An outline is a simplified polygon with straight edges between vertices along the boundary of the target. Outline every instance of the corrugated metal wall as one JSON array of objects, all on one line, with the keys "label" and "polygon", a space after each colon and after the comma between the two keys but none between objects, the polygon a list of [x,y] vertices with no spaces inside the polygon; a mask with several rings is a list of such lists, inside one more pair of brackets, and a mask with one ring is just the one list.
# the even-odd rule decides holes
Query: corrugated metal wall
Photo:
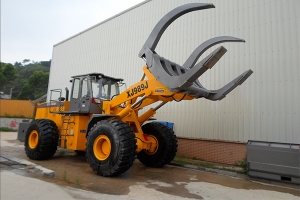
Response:
[{"label": "corrugated metal wall", "polygon": [[34,107],[30,102],[29,100],[0,100],[0,116],[3,117],[21,117],[21,116],[30,118],[34,116]]},{"label": "corrugated metal wall", "polygon": [[199,138],[246,142],[248,140],[259,140],[300,143],[300,98],[299,94],[300,76],[300,0],[294,0],[229,0],[201,1],[179,0],[169,0],[163,1],[154,0],[147,1],[136,7],[54,46],[49,89],[70,87],[69,79],[71,75],[93,72],[98,72],[117,77],[123,77],[126,81],[128,86],[138,81],[142,74],[143,60],[137,57],[138,53],[152,29],[161,17],[172,9],[180,5],[191,2],[212,2],[217,8],[201,11],[193,12],[183,16],[170,25],[162,37],[156,49],[159,54],[177,63],[182,64],[196,47],[201,43],[210,38],[223,35],[234,36],[245,39],[247,43],[228,43],[222,44],[229,50],[216,66],[207,72],[200,78],[200,82],[209,89],[219,88],[249,68],[255,73],[243,84],[221,101],[213,102],[202,99],[180,103],[172,102],[160,109],[155,117],[161,120],[174,122],[177,136],[191,138]]}]

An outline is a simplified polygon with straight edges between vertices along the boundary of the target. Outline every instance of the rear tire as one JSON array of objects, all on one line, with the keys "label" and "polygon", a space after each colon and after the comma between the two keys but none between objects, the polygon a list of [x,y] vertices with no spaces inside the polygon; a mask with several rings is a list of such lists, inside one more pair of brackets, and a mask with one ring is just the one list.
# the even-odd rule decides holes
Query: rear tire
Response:
[{"label": "rear tire", "polygon": [[31,122],[27,130],[25,137],[25,145],[24,143],[26,153],[29,158],[35,160],[42,160],[51,158],[55,153],[57,149],[58,141],[58,130],[56,125],[53,121],[45,119],[39,119]]},{"label": "rear tire", "polygon": [[130,127],[125,123],[121,121],[117,120],[103,120],[94,125],[94,126],[89,133],[87,139],[86,156],[87,160],[91,167],[98,175],[105,176],[113,176],[121,174],[125,172],[132,166],[135,159],[136,151],[136,142],[135,135]]},{"label": "rear tire", "polygon": [[151,122],[153,123],[148,123],[143,126],[142,127],[143,132],[149,136],[147,137],[155,138],[158,144],[158,147],[156,151],[151,153],[146,150],[143,150],[137,154],[137,158],[138,158],[140,162],[147,166],[152,167],[158,168],[170,163],[174,158],[176,154],[178,145],[177,144],[177,140],[173,130],[167,126],[157,122]]}]

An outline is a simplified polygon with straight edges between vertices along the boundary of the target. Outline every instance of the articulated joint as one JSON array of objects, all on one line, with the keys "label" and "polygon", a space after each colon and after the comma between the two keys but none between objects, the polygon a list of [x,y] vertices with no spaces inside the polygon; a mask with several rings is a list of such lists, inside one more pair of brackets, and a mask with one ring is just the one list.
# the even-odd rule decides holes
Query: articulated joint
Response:
[{"label": "articulated joint", "polygon": [[136,135],[137,147],[136,152],[138,153],[143,150],[148,154],[150,155],[155,154],[158,148],[158,142],[156,138],[154,137],[149,136],[145,134],[141,134],[137,133]]}]

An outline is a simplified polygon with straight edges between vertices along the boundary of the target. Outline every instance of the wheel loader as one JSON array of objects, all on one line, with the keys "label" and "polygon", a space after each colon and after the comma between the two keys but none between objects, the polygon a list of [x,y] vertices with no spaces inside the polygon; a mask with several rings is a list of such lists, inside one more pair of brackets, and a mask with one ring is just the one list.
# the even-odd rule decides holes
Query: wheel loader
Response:
[{"label": "wheel loader", "polygon": [[[197,63],[198,59],[206,50],[215,45],[226,42],[246,42],[242,39],[228,36],[216,37],[208,40],[198,46],[187,59],[184,64],[180,65],[165,58],[156,53],[155,49],[163,33],[172,22],[181,16],[192,11],[214,8],[214,4],[200,3],[190,3],[178,7],[169,12],[156,24],[139,53],[138,56],[146,62],[141,80],[128,88],[124,92],[120,92],[120,87],[123,83],[123,79],[111,77],[100,73],[94,73],[72,76],[72,87],[71,92],[66,87],[65,99],[62,95],[62,89],[55,89],[50,91],[50,100],[37,106],[35,118],[28,126],[25,137],[25,152],[30,159],[36,160],[49,159],[56,153],[57,147],[61,147],[85,154],[88,163],[97,174],[103,176],[115,176],[123,173],[131,167],[136,157],[143,165],[151,167],[162,167],[172,161],[177,151],[177,140],[173,130],[164,124],[150,120],[160,108],[169,102],[203,98],[214,101],[223,99],[226,95],[243,82],[253,73],[249,69],[223,87],[217,90],[209,90],[202,86],[198,79],[205,72],[213,67],[227,51],[222,45]],[[146,112],[140,113],[140,109],[147,107]],[[54,96],[60,97],[55,99]]]}]

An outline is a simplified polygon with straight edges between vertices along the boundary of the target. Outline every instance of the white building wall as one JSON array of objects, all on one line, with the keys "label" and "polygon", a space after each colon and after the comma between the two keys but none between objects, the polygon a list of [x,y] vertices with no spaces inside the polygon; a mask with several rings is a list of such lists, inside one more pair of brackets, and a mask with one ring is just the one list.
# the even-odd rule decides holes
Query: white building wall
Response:
[{"label": "white building wall", "polygon": [[111,76],[124,78],[128,87],[141,79],[143,62],[137,55],[152,29],[162,16],[172,9],[180,5],[191,2],[202,2],[213,3],[217,8],[193,12],[183,16],[170,25],[162,37],[156,49],[158,54],[182,65],[193,50],[201,43],[213,37],[225,35],[233,36],[245,39],[247,43],[223,43],[228,51],[220,61],[200,78],[200,82],[209,89],[215,89],[224,85],[249,68],[255,73],[239,87],[221,101],[213,102],[203,99],[178,103],[174,102],[167,104],[159,110],[155,117],[161,120],[174,122],[177,137],[198,138],[245,142],[249,140],[259,140],[279,142],[300,143],[300,57],[300,0],[294,0],[226,0],[203,1],[177,0],[151,0],[143,3],[58,44],[54,46],[49,85],[49,89],[70,87],[69,78],[73,75],[94,72],[101,72]]}]

